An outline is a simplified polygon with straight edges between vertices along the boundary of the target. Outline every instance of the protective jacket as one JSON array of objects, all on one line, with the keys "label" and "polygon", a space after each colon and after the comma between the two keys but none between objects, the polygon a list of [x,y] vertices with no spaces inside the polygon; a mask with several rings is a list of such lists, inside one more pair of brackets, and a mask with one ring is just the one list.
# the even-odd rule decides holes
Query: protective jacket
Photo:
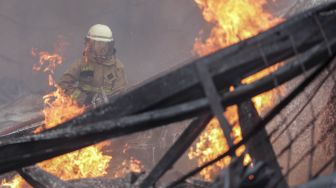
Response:
[{"label": "protective jacket", "polygon": [[103,63],[98,63],[82,58],[70,66],[60,79],[59,85],[65,92],[67,94],[76,100],[80,104],[87,105],[91,103],[93,97],[97,94],[103,94],[109,97],[125,89],[127,81],[123,65],[118,58],[113,58]]}]

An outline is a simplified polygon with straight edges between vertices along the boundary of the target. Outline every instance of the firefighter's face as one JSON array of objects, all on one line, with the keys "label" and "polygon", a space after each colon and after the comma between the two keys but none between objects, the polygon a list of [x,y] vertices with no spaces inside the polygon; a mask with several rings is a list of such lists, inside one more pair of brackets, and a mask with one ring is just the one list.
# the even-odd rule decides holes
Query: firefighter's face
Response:
[{"label": "firefighter's face", "polygon": [[85,47],[84,54],[86,54],[90,59],[99,63],[102,63],[107,60],[113,57],[115,53],[114,45],[114,41],[109,42],[90,40],[89,39],[85,41],[86,46]]},{"label": "firefighter's face", "polygon": [[92,47],[93,50],[97,56],[104,56],[108,53],[109,47],[107,42],[99,41],[94,41]]}]

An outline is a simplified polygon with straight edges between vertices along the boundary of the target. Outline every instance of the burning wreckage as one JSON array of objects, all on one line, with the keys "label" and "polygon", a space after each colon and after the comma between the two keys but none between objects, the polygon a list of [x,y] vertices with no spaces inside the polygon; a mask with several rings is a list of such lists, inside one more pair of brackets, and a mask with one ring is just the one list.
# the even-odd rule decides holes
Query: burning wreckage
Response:
[{"label": "burning wreckage", "polygon": [[[314,100],[328,80],[334,82],[336,43],[336,3],[332,2],[301,13],[256,36],[219,50],[176,68],[125,92],[112,97],[109,104],[85,111],[80,109],[71,117],[49,123],[45,120],[43,125],[37,124],[40,129],[36,129],[36,123],[45,119],[40,117],[16,126],[26,128],[15,131],[11,130],[0,138],[0,171],[4,177],[14,178],[13,182],[2,181],[2,187],[11,187],[14,183],[18,188],[30,185],[34,187],[201,187],[237,188],[242,187],[289,187],[291,179],[299,177],[305,182],[298,188],[334,187],[335,155],[334,151],[328,154],[319,152],[319,146],[334,143],[335,135],[333,115],[335,111],[335,87],[330,90],[331,96],[323,108],[319,107]],[[103,141],[166,126],[182,126],[176,122],[189,123],[184,130],[158,161],[153,168],[144,170],[136,159],[132,158],[127,163],[132,165],[126,173],[116,167],[113,172],[122,172],[111,179],[103,178],[106,173],[106,165],[111,157],[101,154],[101,149],[110,144]],[[201,163],[198,167],[158,185],[159,180],[164,176],[193,144],[206,130],[208,126],[217,126],[222,136],[221,153]],[[81,172],[76,176],[68,177],[61,173],[66,165],[61,168],[52,168],[69,160],[70,156],[86,155],[88,151],[98,158],[85,160],[73,172]],[[266,112],[260,112],[257,98],[270,92],[276,92],[278,99],[272,99],[272,108]],[[192,148],[188,154],[191,158],[197,155],[198,149]],[[218,173],[213,177],[205,176],[216,168]],[[304,145],[296,145],[300,139],[304,139]],[[86,169],[88,174],[83,175],[82,169]],[[205,137],[210,137],[212,133],[208,133]],[[54,95],[60,94],[59,89]],[[290,106],[295,102],[295,107]]]}]

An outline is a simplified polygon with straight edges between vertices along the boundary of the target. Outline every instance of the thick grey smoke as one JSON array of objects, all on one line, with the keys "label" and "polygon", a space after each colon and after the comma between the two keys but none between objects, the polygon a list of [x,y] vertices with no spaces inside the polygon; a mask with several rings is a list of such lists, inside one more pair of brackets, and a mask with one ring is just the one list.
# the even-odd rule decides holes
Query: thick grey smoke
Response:
[{"label": "thick grey smoke", "polygon": [[64,36],[69,45],[65,53],[65,62],[57,71],[57,77],[65,70],[67,66],[81,56],[83,45],[83,39],[89,27],[94,24],[101,23],[111,26],[115,36],[118,56],[124,62],[129,80],[131,84],[137,83],[185,60],[192,56],[191,51],[194,39],[197,35],[203,24],[201,13],[194,2],[189,0],[163,0],[159,1],[151,0],[99,0],[95,1],[85,0],[29,0],[25,1],[14,0],[0,2],[0,23],[1,27],[0,36],[0,77],[9,77],[23,81],[32,92],[45,90],[47,84],[45,76],[40,73],[31,72],[32,65],[38,60],[33,58],[30,53],[33,47],[42,50],[53,51],[53,46],[59,35]]},{"label": "thick grey smoke", "polygon": [[[205,23],[198,8],[193,0],[71,0],[12,0],[10,1],[0,1],[0,105],[14,95],[10,91],[21,91],[19,87],[23,84],[31,94],[42,93],[47,91],[47,79],[45,75],[32,71],[32,65],[38,60],[31,56],[31,48],[35,48],[52,52],[55,43],[59,36],[63,36],[69,44],[64,54],[65,60],[56,73],[58,78],[68,66],[82,55],[84,36],[91,25],[98,23],[106,24],[112,27],[116,41],[118,57],[124,62],[129,81],[133,85],[170,68],[192,57],[191,52],[195,37],[197,37],[200,30],[210,26]],[[274,15],[287,17],[319,4],[330,0],[277,0],[267,7]],[[30,99],[30,103],[18,100],[16,104],[11,104],[0,109],[1,120],[0,127],[5,127],[21,121],[30,119],[36,115],[27,113],[39,111],[39,108],[18,110],[17,106],[33,106],[32,103],[39,103]],[[302,167],[297,168],[289,178],[290,184],[294,185],[305,182],[307,176],[302,177],[302,172],[307,172],[307,166],[305,162]],[[303,137],[293,148],[293,155],[300,156],[308,146],[307,138]],[[316,105],[320,110],[324,107],[327,100],[321,102],[321,98],[327,99],[332,91],[324,89],[322,93],[318,95]],[[292,134],[299,131],[306,119],[294,123],[298,125],[288,131]],[[285,170],[288,159],[284,157],[278,159]],[[191,166],[189,160],[184,160],[177,165]],[[155,133],[160,132],[159,136],[173,132],[162,129]],[[289,108],[295,108],[302,100],[298,100]],[[332,88],[335,84],[329,80],[327,88]],[[153,161],[148,161],[153,165],[158,158],[153,157]],[[178,135],[167,134],[174,140]],[[282,147],[278,145],[274,146],[276,150]],[[306,116],[311,116],[309,112],[304,112]],[[288,137],[283,137],[282,141],[287,141]],[[323,156],[324,149],[318,156]],[[179,133],[183,130],[173,131]],[[41,100],[39,95],[36,100]],[[280,141],[280,145],[286,143]],[[168,144],[164,148],[169,148]]]}]

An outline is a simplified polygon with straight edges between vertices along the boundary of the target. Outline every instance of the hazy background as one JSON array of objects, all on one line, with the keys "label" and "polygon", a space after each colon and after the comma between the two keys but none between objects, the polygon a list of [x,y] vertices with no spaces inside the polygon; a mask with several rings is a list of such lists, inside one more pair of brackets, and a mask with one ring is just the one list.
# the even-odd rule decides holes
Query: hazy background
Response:
[{"label": "hazy background", "polygon": [[45,90],[47,84],[45,75],[32,72],[32,66],[38,59],[31,57],[31,48],[35,48],[52,52],[55,44],[59,36],[63,36],[69,44],[64,55],[64,64],[57,69],[56,74],[58,78],[70,63],[81,57],[83,46],[84,37],[90,26],[98,23],[107,24],[112,28],[116,42],[117,54],[124,63],[129,80],[132,85],[160,72],[185,60],[192,56],[191,51],[194,39],[204,24],[199,9],[193,1],[189,0],[100,0],[96,1],[88,0],[31,0],[27,1],[17,0],[0,1],[0,77],[21,80],[33,92]]},{"label": "hazy background", "polygon": [[[82,55],[84,37],[90,26],[98,23],[107,24],[112,28],[116,42],[117,54],[124,63],[130,84],[133,85],[161,72],[192,57],[191,51],[194,41],[201,29],[206,30],[211,27],[203,20],[201,12],[194,1],[190,0],[94,0],[1,0],[0,7],[0,79],[6,77],[8,81],[15,79],[23,83],[32,93],[45,91],[47,87],[46,75],[32,71],[32,65],[38,60],[31,55],[31,49],[35,48],[52,52],[58,37],[62,35],[69,44],[64,55],[64,63],[55,71],[58,78],[69,65]],[[271,8],[280,12],[288,7],[289,3],[285,0],[278,0],[275,5],[273,2]]]},{"label": "hazy background", "polygon": [[[193,58],[192,47],[195,39],[201,30],[207,31],[212,27],[203,20],[201,12],[193,0],[64,0],[0,0],[0,104],[4,103],[13,96],[13,92],[20,93],[21,86],[29,93],[34,94],[46,92],[48,88],[46,75],[32,71],[32,65],[38,61],[31,54],[31,48],[52,52],[59,36],[63,36],[68,45],[65,51],[63,64],[56,71],[57,79],[65,71],[67,67],[82,55],[84,38],[90,26],[99,23],[108,25],[112,28],[116,42],[117,55],[124,63],[127,76],[131,86],[183,62]],[[41,95],[9,104],[3,107],[0,113],[2,121],[0,125],[5,127],[35,116],[28,113],[39,111],[39,109],[26,109],[41,100]],[[280,16],[294,14],[316,3],[331,0],[297,0],[269,0],[271,3],[266,7],[275,15]],[[303,161],[303,166],[298,168],[289,178],[289,182],[294,185],[305,182],[307,176],[302,172],[307,172],[307,161]],[[316,106],[324,107],[335,82],[328,80],[328,84],[316,98]],[[304,137],[293,148],[294,154],[300,155],[310,142]],[[275,145],[275,149],[279,151],[280,146],[287,143],[288,138],[284,137],[279,145]],[[287,158],[279,158],[280,164],[285,168]],[[289,107],[297,108],[298,104],[303,104],[301,99],[294,103]],[[300,131],[300,126],[295,126],[289,131],[294,133]],[[179,165],[189,166],[189,160],[181,160]],[[325,157],[326,150],[322,149],[317,156]],[[162,133],[178,132],[162,129]],[[332,137],[326,145],[330,145],[336,137]],[[304,121],[298,120],[297,125],[304,125]],[[311,117],[307,111],[302,117]],[[324,160],[319,158],[315,160],[319,163]],[[152,166],[158,158],[153,159]],[[26,107],[18,111],[18,107]]]}]

